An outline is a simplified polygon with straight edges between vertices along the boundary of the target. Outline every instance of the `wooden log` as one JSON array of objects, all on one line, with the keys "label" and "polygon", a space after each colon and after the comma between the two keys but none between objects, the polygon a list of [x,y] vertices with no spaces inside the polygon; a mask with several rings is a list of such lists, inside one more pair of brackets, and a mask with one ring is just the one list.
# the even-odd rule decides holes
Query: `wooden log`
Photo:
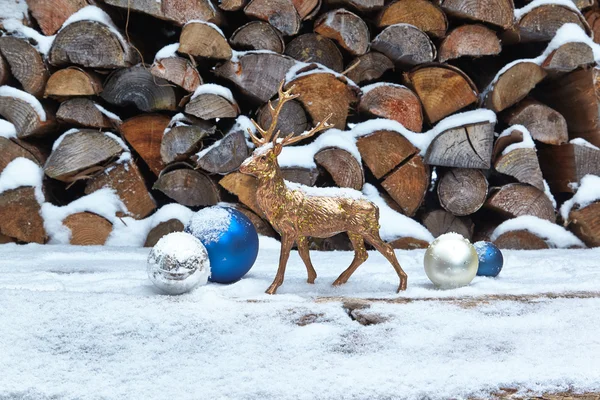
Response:
[{"label": "wooden log", "polygon": [[35,96],[40,97],[43,93],[49,74],[41,55],[34,47],[25,40],[6,36],[0,38],[0,52],[8,64],[13,77],[19,81],[25,91]]},{"label": "wooden log", "polygon": [[418,67],[409,72],[404,74],[404,78],[408,86],[414,90],[421,100],[425,116],[429,123],[434,123],[455,112],[477,101],[478,97],[478,92],[476,86],[467,75],[458,68],[443,64],[437,64]]},{"label": "wooden log", "polygon": [[[285,78],[287,71],[297,62],[289,57],[272,53],[254,53],[250,52],[242,55],[236,61],[229,61],[215,68],[214,71],[217,76],[228,80],[233,83],[254,100],[264,104],[276,94],[280,83]],[[270,71],[266,76],[263,71]]]},{"label": "wooden log", "polygon": [[82,8],[88,5],[87,1],[83,0],[55,0],[51,1],[43,0],[26,0],[27,6],[32,15],[35,19],[44,35],[48,36],[53,35],[60,29],[67,18]]},{"label": "wooden log", "polygon": [[519,183],[511,183],[494,190],[486,202],[485,207],[498,213],[507,218],[513,218],[524,215],[529,215],[555,222],[556,218],[553,204],[543,191],[531,185]]},{"label": "wooden log", "polygon": [[600,203],[596,202],[589,205],[583,208],[577,209],[572,209],[568,217],[567,227],[589,247],[600,247]]},{"label": "wooden log", "polygon": [[264,236],[275,238],[278,238],[279,236],[267,221],[266,221],[260,217],[255,213],[247,208],[239,204],[234,204],[233,207],[234,208],[242,213],[249,218],[255,227],[259,235]]},{"label": "wooden log", "polygon": [[540,250],[549,248],[548,244],[542,239],[527,230],[517,230],[504,233],[494,240],[494,244],[501,249],[524,250]]},{"label": "wooden log", "polygon": [[337,186],[350,188],[361,191],[365,183],[364,172],[361,163],[348,151],[339,148],[330,147],[321,150],[315,154],[314,159],[316,163],[327,171]]},{"label": "wooden log", "polygon": [[470,215],[478,211],[482,207],[486,200],[488,191],[488,183],[486,177],[480,170],[474,169],[468,169],[454,168],[445,173],[441,178],[437,188],[437,192],[441,206],[447,211],[457,216],[463,216]]},{"label": "wooden log", "polygon": [[502,120],[509,125],[515,125],[517,124],[525,126],[535,140],[544,143],[554,145],[560,145],[568,142],[568,136],[567,123],[564,117],[557,111],[535,100],[528,99],[523,101],[503,115]]},{"label": "wooden log", "polygon": [[292,1],[301,20],[308,20],[314,18],[320,10],[322,4],[322,0],[292,0]]},{"label": "wooden log", "polygon": [[595,43],[600,43],[600,8],[592,8],[584,14],[586,21],[590,27],[593,34],[593,39]]},{"label": "wooden log", "polygon": [[203,120],[226,118],[235,118],[241,113],[237,103],[232,97],[233,102],[229,99],[215,93],[202,93],[198,94],[194,94],[189,102],[185,107],[185,112]]},{"label": "wooden log", "polygon": [[343,72],[343,56],[338,48],[331,39],[321,35],[313,33],[308,33],[296,37],[286,46],[285,54],[301,62],[313,62],[321,64],[337,72]]},{"label": "wooden log", "polygon": [[286,90],[293,85],[295,86],[294,92],[299,95],[298,99],[313,121],[322,121],[331,114],[331,118],[327,121],[339,129],[344,129],[351,105],[355,104],[358,99],[358,88],[348,83],[343,77],[339,77],[327,72],[299,75],[286,83]]},{"label": "wooden log", "polygon": [[514,143],[524,142],[524,135],[517,126],[515,129],[507,136],[500,137],[496,142],[494,146],[494,167],[497,172],[514,177],[517,181],[529,184],[543,191],[544,187],[543,177],[535,148],[516,148],[504,154],[505,148]]},{"label": "wooden log", "polygon": [[431,233],[435,238],[446,233],[453,232],[457,233],[470,240],[472,238],[474,227],[472,220],[468,217],[458,217],[444,210],[433,210],[423,215],[422,223]]},{"label": "wooden log", "polygon": [[442,9],[451,16],[477,21],[484,22],[506,29],[512,26],[514,17],[514,6],[512,0],[480,0],[476,1],[466,0],[442,0],[441,5]]},{"label": "wooden log", "polygon": [[192,21],[185,24],[182,30],[179,41],[180,45],[178,51],[184,53],[194,56],[203,58],[221,60],[229,60],[232,56],[232,50],[223,33],[214,25],[201,22]]},{"label": "wooden log", "polygon": [[569,132],[570,138],[580,137],[595,145],[600,147],[600,119],[598,111],[598,98],[596,94],[596,88],[600,79],[600,74],[596,68],[588,68],[574,71],[554,80],[547,82],[536,91],[537,98],[560,113],[566,120]]},{"label": "wooden log", "polygon": [[156,244],[162,237],[174,232],[180,232],[184,231],[184,224],[178,219],[172,219],[165,221],[161,222],[151,229],[148,234],[145,242],[143,247],[154,247]]},{"label": "wooden log", "polygon": [[150,112],[160,110],[175,110],[177,107],[177,101],[175,92],[173,88],[166,80],[153,76],[145,66],[139,64],[132,67],[117,70],[109,75],[104,85],[104,90],[100,96],[108,102],[117,106],[123,106],[132,105],[145,112]]},{"label": "wooden log", "polygon": [[185,206],[191,207],[215,205],[221,201],[219,190],[215,183],[206,175],[200,171],[183,168],[181,169],[176,169],[161,173],[158,179],[154,184],[153,189],[158,190],[177,202]]},{"label": "wooden log", "polygon": [[71,231],[71,235],[69,243],[72,245],[104,245],[112,231],[112,224],[105,218],[90,212],[80,212],[67,216],[63,221],[63,225]]},{"label": "wooden log", "polygon": [[136,219],[140,219],[145,217],[152,213],[156,208],[156,203],[148,191],[144,180],[138,168],[134,162],[130,161],[128,162],[118,163],[105,169],[103,173],[97,175],[88,181],[84,191],[87,195],[103,188],[109,188],[113,189],[126,207],[131,216]]},{"label": "wooden log", "polygon": [[65,182],[72,182],[76,176],[81,173],[85,173],[92,168],[96,171],[101,170],[100,165],[104,165],[118,156],[123,150],[120,144],[115,140],[104,133],[93,130],[85,129],[81,129],[68,134],[64,136],[57,147],[53,150],[44,167],[45,174],[51,178]]},{"label": "wooden log", "polygon": [[491,167],[491,163],[493,144],[494,124],[490,123],[480,123],[476,124],[471,124],[447,130],[438,135],[431,143],[428,148],[425,157],[425,162],[430,165],[434,165],[461,168],[466,168],[487,169]]},{"label": "wooden log", "polygon": [[8,64],[0,52],[0,85],[4,85],[11,79],[10,68]]},{"label": "wooden log", "polygon": [[432,62],[436,57],[436,49],[428,36],[424,32],[413,26],[408,24],[396,24],[385,28],[381,33],[374,38],[370,45],[372,49],[382,53],[388,57],[395,63],[401,66],[413,66],[425,63]]},{"label": "wooden log", "polygon": [[40,205],[37,200],[35,194],[35,189],[32,187],[20,187],[13,190],[10,190],[0,193],[0,234],[10,237],[22,242],[43,244],[46,240],[46,234],[44,228],[44,223],[40,213]]},{"label": "wooden log", "polygon": [[219,184],[230,193],[236,196],[240,202],[250,209],[262,218],[266,218],[264,213],[257,202],[256,193],[258,185],[257,180],[255,177],[237,172],[233,172],[223,177],[219,182]]},{"label": "wooden log", "polygon": [[128,44],[123,44],[117,36],[106,25],[93,21],[79,21],[68,25],[60,30],[53,42],[49,54],[49,62],[53,65],[59,67],[75,64],[83,67],[94,68],[104,68],[108,69],[132,66],[138,57]]},{"label": "wooden log", "polygon": [[27,141],[16,138],[9,139],[17,144],[28,152],[32,156],[34,161],[40,165],[44,165],[50,153],[50,149],[44,146],[43,142],[35,141]]},{"label": "wooden log", "polygon": [[389,83],[378,84],[376,86],[363,88],[362,93],[358,107],[359,112],[374,116],[393,120],[397,121],[410,130],[416,132],[421,132],[423,123],[423,113],[420,99],[418,98],[416,94],[406,87]]},{"label": "wooden log", "polygon": [[365,54],[369,47],[370,34],[366,23],[357,15],[345,9],[336,9],[328,12],[322,15],[316,20],[313,28],[314,32],[320,34],[333,40],[339,44],[344,49],[354,56]]},{"label": "wooden log", "polygon": [[204,150],[192,157],[197,167],[202,169],[210,173],[225,174],[233,171],[239,168],[242,163],[250,154],[246,141],[245,133],[241,130],[233,130],[226,135],[220,140]]},{"label": "wooden log", "polygon": [[2,234],[0,232],[0,244],[12,243],[16,242],[16,239],[10,237]]},{"label": "wooden log", "polygon": [[195,91],[197,87],[203,83],[202,77],[191,61],[182,57],[174,56],[155,60],[150,69],[151,74],[156,77],[161,78],[178,86],[189,92]]},{"label": "wooden log", "polygon": [[348,8],[353,9],[357,11],[362,14],[370,13],[381,10],[385,4],[384,0],[327,0],[326,4],[336,7]]},{"label": "wooden log", "polygon": [[483,25],[476,24],[461,26],[451,31],[442,42],[439,47],[438,58],[439,62],[444,62],[462,57],[478,57],[490,55],[498,55],[501,51],[501,43],[495,32]]},{"label": "wooden log", "polygon": [[247,2],[247,0],[223,0],[219,2],[218,6],[221,10],[226,11],[238,11],[242,9],[246,6]]},{"label": "wooden log", "polygon": [[158,176],[165,166],[161,156],[161,143],[163,139],[163,133],[171,121],[168,116],[160,114],[146,114],[133,117],[122,123],[119,129],[125,139],[141,157],[145,162],[153,173]]},{"label": "wooden log", "polygon": [[573,193],[574,189],[571,183],[578,183],[586,174],[600,175],[600,150],[576,144],[566,144],[559,146],[545,146],[538,149],[539,162],[544,176],[553,192]]},{"label": "wooden log", "polygon": [[26,158],[34,162],[38,163],[37,159],[28,151],[17,143],[16,141],[0,136],[0,174],[7,165],[15,159],[21,157]]},{"label": "wooden log", "polygon": [[59,122],[82,127],[104,129],[113,128],[113,121],[105,115],[104,115],[93,101],[87,98],[73,98],[61,103],[57,112],[56,117]]},{"label": "wooden log", "polygon": [[138,0],[102,0],[107,4],[114,6],[144,13],[155,17],[161,19],[174,22],[177,24],[182,25],[192,20],[198,20],[219,23],[221,16],[209,0],[170,0],[160,1]]},{"label": "wooden log", "polygon": [[1,90],[8,87],[2,87],[0,90],[0,115],[10,122],[15,126],[17,132],[17,136],[21,139],[44,136],[52,132],[56,125],[54,117],[44,108],[44,115],[39,115],[37,108],[32,104],[36,103],[40,105],[35,98],[32,97],[26,101],[23,95],[29,94],[10,88],[7,90]]},{"label": "wooden log", "polygon": [[347,68],[346,76],[357,84],[363,84],[381,78],[384,73],[394,68],[393,62],[386,56],[377,52],[371,51],[356,58],[350,62]]},{"label": "wooden log", "polygon": [[281,168],[281,172],[284,179],[288,181],[298,183],[307,186],[314,186],[319,176],[319,171],[315,168],[291,167],[284,167],[286,168]]},{"label": "wooden log", "polygon": [[557,30],[565,24],[570,23],[576,24],[589,34],[591,31],[587,23],[581,14],[568,7],[562,5],[549,3],[550,4],[541,4],[518,18],[515,24],[515,29],[520,42],[549,41],[555,36]]},{"label": "wooden log", "polygon": [[160,151],[161,157],[164,164],[169,164],[176,161],[185,161],[202,147],[202,140],[207,137],[215,133],[216,127],[208,122],[202,121],[189,121],[191,124],[182,124],[178,121],[172,120],[168,127],[165,131],[161,142]]},{"label": "wooden log", "polygon": [[44,93],[44,97],[52,97],[60,99],[68,97],[79,96],[93,96],[98,95],[103,91],[101,79],[98,74],[91,71],[86,71],[77,67],[69,67],[55,72],[48,78]]},{"label": "wooden log", "polygon": [[248,17],[260,19],[269,23],[281,32],[285,36],[296,35],[300,29],[301,21],[300,16],[297,11],[292,0],[251,0],[249,4],[243,10]]},{"label": "wooden log", "polygon": [[386,175],[399,165],[414,155],[418,153],[418,149],[409,141],[397,132],[389,131],[376,131],[369,135],[358,138],[357,145],[362,158],[366,165],[376,178],[380,179]]},{"label": "wooden log", "polygon": [[595,0],[572,0],[573,2],[579,10],[583,10],[588,8],[594,6],[595,2]]},{"label": "wooden log", "polygon": [[[309,121],[306,112],[300,102],[294,100],[290,100],[285,103],[282,108],[276,125],[275,131],[279,130],[284,134],[294,133],[295,136],[301,134],[309,129]],[[266,127],[271,125],[272,120],[272,116],[269,110],[268,104],[264,104],[259,110],[257,116],[257,120],[260,126]],[[278,103],[278,99],[272,102],[272,103],[275,108]]]},{"label": "wooden log", "polygon": [[278,30],[268,23],[261,21],[251,21],[235,30],[230,39],[231,46],[239,50],[269,50],[278,53],[284,53],[285,46],[282,35]]},{"label": "wooden log", "polygon": [[422,157],[415,155],[399,166],[382,181],[382,186],[386,191],[400,207],[403,214],[413,217],[423,202],[426,193],[429,186],[430,174],[428,166],[424,164]]},{"label": "wooden log", "polygon": [[550,74],[556,75],[572,71],[578,68],[594,64],[595,60],[592,48],[585,43],[579,42],[573,42],[569,43],[566,43],[550,53],[542,63],[541,66]]},{"label": "wooden log", "polygon": [[379,17],[376,25],[381,28],[400,23],[410,24],[418,28],[422,31],[436,38],[441,38],[445,36],[448,26],[448,22],[446,16],[442,10],[432,3],[426,0],[397,0],[384,8]]},{"label": "wooden log", "polygon": [[404,237],[397,239],[388,243],[395,249],[406,250],[421,249],[425,249],[429,246],[429,242],[422,240],[410,237]]},{"label": "wooden log", "polygon": [[502,71],[488,90],[485,99],[485,105],[492,110],[496,112],[502,111],[518,102],[527,96],[532,89],[545,78],[547,74],[544,69],[535,63],[527,61],[520,61],[522,62],[513,63]]}]

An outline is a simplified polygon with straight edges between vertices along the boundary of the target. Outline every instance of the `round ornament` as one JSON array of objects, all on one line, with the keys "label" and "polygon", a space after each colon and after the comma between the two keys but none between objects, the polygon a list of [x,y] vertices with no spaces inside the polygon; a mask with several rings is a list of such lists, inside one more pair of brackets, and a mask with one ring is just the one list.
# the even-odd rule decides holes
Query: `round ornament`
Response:
[{"label": "round ornament", "polygon": [[195,213],[185,231],[191,234],[201,241],[207,249],[211,267],[210,281],[220,283],[230,283],[241,279],[252,267],[257,257],[259,244],[257,231],[251,221],[242,213],[232,208],[215,206],[213,207],[205,208]]},{"label": "round ornament", "polygon": [[455,288],[467,285],[473,280],[477,273],[478,267],[478,255],[473,245],[461,235],[456,233],[447,233],[440,236],[431,243],[425,253],[424,260],[425,272],[434,285],[441,288]]},{"label": "round ornament", "polygon": [[206,248],[198,239],[188,233],[180,232],[174,232],[162,237],[151,250],[147,262],[147,271],[149,279],[160,289],[169,294],[181,294],[189,291],[199,285],[206,285],[210,272],[210,262]]},{"label": "round ornament", "polygon": [[503,266],[503,256],[499,248],[491,242],[480,241],[473,244],[478,255],[479,263],[477,274],[479,276],[495,277],[498,276]]}]

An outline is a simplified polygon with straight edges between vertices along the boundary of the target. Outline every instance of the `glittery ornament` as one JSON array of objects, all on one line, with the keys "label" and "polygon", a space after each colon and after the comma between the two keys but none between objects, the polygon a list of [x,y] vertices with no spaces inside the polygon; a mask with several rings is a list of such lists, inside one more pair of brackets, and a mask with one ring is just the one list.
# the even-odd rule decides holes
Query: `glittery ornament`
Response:
[{"label": "glittery ornament", "polygon": [[474,247],[469,241],[459,234],[455,233],[446,233],[435,239],[429,246],[425,253],[424,260],[425,272],[434,285],[441,288],[454,288],[467,285],[473,280],[477,273],[478,267],[478,258],[477,253]]},{"label": "glittery ornament", "polygon": [[480,241],[473,244],[477,252],[479,260],[479,267],[477,273],[478,276],[483,276],[494,277],[498,276],[503,266],[503,256],[499,248],[491,242]]},{"label": "glittery ornament", "polygon": [[257,147],[252,156],[245,161],[240,168],[240,172],[255,176],[258,181],[256,197],[259,205],[274,229],[278,231],[282,238],[279,268],[273,282],[266,292],[273,295],[283,282],[286,266],[291,248],[296,242],[300,256],[307,269],[308,283],[314,283],[316,275],[309,256],[308,237],[326,238],[342,232],[347,232],[355,251],[355,256],[350,266],[334,281],[334,285],[343,285],[368,257],[364,243],[364,239],[382,253],[393,266],[400,279],[399,290],[405,290],[407,282],[407,276],[401,267],[391,246],[383,241],[379,235],[379,212],[378,207],[360,194],[354,195],[345,190],[309,193],[301,187],[288,186],[283,178],[276,158],[284,146],[292,144],[309,137],[320,131],[332,127],[327,122],[331,114],[312,129],[296,137],[291,134],[279,140],[280,131],[274,132],[283,104],[299,96],[292,93],[293,87],[283,92],[283,81],[279,88],[279,97],[276,108],[269,102],[268,106],[272,117],[271,126],[265,131],[256,122],[252,120],[260,137],[258,137],[249,129],[250,137]]}]

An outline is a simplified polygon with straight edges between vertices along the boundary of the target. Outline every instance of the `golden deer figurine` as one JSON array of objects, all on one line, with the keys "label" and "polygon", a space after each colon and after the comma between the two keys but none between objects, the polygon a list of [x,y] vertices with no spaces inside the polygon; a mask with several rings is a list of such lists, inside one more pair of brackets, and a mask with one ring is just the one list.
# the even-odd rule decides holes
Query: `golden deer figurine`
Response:
[{"label": "golden deer figurine", "polygon": [[273,120],[268,130],[264,130],[253,119],[252,121],[261,137],[257,137],[249,128],[251,138],[257,147],[251,156],[240,166],[240,172],[254,176],[258,179],[257,201],[270,223],[281,236],[281,250],[278,270],[275,279],[265,293],[274,294],[283,283],[286,266],[291,249],[296,242],[298,251],[307,269],[309,283],[314,283],[317,275],[310,260],[307,237],[327,238],[342,232],[347,232],[356,254],[350,266],[334,281],[333,285],[343,285],[368,257],[364,242],[365,240],[378,250],[393,266],[400,279],[398,291],[406,289],[407,276],[401,267],[391,246],[381,239],[379,233],[379,210],[377,206],[363,197],[345,196],[341,190],[339,196],[309,194],[302,190],[289,188],[282,176],[277,158],[284,146],[292,144],[331,127],[327,122],[331,115],[319,123],[311,130],[295,137],[291,134],[279,140],[280,130],[274,133],[283,104],[299,96],[292,93],[293,87],[283,92],[283,82],[279,88],[279,98],[276,108],[269,101],[269,109]]}]

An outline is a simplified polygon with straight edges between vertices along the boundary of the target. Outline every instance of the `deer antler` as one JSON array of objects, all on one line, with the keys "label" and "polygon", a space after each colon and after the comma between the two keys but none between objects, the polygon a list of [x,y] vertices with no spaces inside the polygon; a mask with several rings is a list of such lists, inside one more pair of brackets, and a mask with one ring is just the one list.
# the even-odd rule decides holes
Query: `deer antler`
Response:
[{"label": "deer antler", "polygon": [[275,108],[269,100],[268,104],[269,110],[272,118],[271,124],[267,130],[263,129],[257,122],[252,119],[251,121],[256,128],[258,133],[260,134],[260,137],[256,136],[249,127],[248,130],[251,139],[256,146],[261,146],[270,142],[276,141],[280,133],[279,131],[275,132],[275,129],[277,125],[279,115],[285,103],[298,97],[298,94],[291,94],[295,87],[293,84],[287,91],[283,91],[284,81],[282,81],[278,89],[278,102]]},{"label": "deer antler", "polygon": [[313,128],[309,131],[307,131],[299,135],[294,137],[292,132],[287,137],[283,138],[281,142],[282,146],[284,146],[292,144],[312,136],[316,133],[323,130],[328,129],[334,126],[334,125],[328,123],[328,121],[332,116],[331,112],[325,119],[320,122]]}]

